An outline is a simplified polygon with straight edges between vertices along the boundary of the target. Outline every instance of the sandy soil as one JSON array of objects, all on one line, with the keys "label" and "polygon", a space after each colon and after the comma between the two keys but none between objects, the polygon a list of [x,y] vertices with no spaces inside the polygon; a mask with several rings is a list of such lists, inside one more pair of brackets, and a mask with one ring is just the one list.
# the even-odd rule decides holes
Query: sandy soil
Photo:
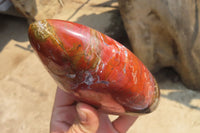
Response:
[{"label": "sandy soil", "polygon": [[[27,32],[28,25],[25,19],[1,15],[0,16],[0,69],[0,125],[1,133],[45,133],[49,131],[49,122],[51,114],[52,106],[54,99],[56,84],[43,67],[38,59],[33,52],[28,41]],[[189,133],[196,133],[200,132],[200,93],[195,91],[190,90],[185,87],[174,73],[168,70],[164,70],[156,75],[161,89],[161,96],[160,103],[156,111],[148,115],[141,116],[131,128],[128,133]],[[53,18],[61,18],[62,15],[66,15],[66,19],[84,24],[92,27],[117,39],[122,43],[127,44],[127,38],[122,26],[117,9],[117,3],[112,1],[100,0],[97,2],[94,0],[90,0],[81,7],[76,5],[77,8],[69,7]],[[110,116],[113,120],[116,117]]]}]

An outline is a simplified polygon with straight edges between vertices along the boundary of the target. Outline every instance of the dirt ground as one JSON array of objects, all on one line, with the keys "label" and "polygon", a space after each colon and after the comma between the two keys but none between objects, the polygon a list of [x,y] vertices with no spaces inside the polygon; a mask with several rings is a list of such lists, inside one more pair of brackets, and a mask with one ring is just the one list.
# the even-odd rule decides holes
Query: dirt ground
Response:
[{"label": "dirt ground", "polygon": [[[28,25],[25,19],[3,15],[0,15],[0,85],[0,125],[1,133],[47,133],[49,130],[49,125],[56,87],[56,84],[43,67],[39,60],[34,54],[27,37],[27,31]],[[148,115],[141,116],[127,133],[200,133],[200,92],[190,90],[181,83],[177,75],[167,69],[160,72],[155,75],[159,83],[161,91],[161,96],[160,103],[156,111]],[[113,1],[99,0],[100,1],[91,0],[83,5],[82,7],[76,6],[78,8],[67,8],[53,18],[63,18],[62,15],[66,15],[66,20],[70,20],[76,22],[90,26],[112,37],[125,44],[128,43],[126,34],[123,28],[117,7],[117,2]],[[115,119],[112,115],[111,119]]]}]

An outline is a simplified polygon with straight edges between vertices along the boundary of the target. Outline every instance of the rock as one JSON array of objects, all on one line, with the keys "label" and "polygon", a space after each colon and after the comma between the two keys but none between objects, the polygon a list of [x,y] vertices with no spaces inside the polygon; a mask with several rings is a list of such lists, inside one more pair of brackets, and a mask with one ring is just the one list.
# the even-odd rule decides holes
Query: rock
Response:
[{"label": "rock", "polygon": [[16,9],[25,17],[31,22],[35,20],[35,18],[34,18],[37,12],[36,4],[35,0],[11,0]]},{"label": "rock", "polygon": [[9,15],[21,17],[21,14],[18,13],[13,5],[10,0],[0,0],[0,14],[4,14]]},{"label": "rock", "polygon": [[193,89],[200,90],[200,48],[199,21],[199,17],[200,1],[194,0],[193,1],[187,0],[147,0],[118,0],[121,14],[124,22],[125,27],[127,32],[134,52],[143,62],[151,71],[155,72],[164,67],[171,67],[175,69],[179,74],[182,80],[189,88]]}]

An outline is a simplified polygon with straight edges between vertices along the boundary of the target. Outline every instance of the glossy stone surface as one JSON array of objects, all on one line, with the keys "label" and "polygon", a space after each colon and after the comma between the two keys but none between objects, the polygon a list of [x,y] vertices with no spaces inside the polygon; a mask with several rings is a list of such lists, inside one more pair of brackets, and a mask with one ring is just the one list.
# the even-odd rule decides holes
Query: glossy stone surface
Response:
[{"label": "glossy stone surface", "polygon": [[137,115],[152,112],[158,104],[159,98],[159,89],[153,76],[137,57],[122,45],[109,37],[97,31],[86,26],[71,22],[58,20],[43,20],[31,24],[29,28],[29,38],[32,46],[48,71],[55,80],[60,88],[73,95],[77,98],[77,101],[85,102],[99,109],[106,113],[117,114],[124,114]]}]

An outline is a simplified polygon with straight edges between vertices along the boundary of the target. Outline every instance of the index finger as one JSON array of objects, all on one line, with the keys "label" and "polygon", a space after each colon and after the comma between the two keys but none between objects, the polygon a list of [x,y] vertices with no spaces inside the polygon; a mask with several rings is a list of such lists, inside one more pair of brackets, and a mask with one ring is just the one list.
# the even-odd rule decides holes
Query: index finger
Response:
[{"label": "index finger", "polygon": [[54,107],[59,107],[72,105],[75,101],[75,99],[73,95],[71,95],[68,93],[64,91],[58,87],[57,86],[57,90],[55,98],[56,97],[54,104]]},{"label": "index finger", "polygon": [[137,116],[133,116],[123,115],[124,116],[119,116],[117,119],[112,122],[114,128],[121,133],[125,133],[137,119],[138,117]]}]

